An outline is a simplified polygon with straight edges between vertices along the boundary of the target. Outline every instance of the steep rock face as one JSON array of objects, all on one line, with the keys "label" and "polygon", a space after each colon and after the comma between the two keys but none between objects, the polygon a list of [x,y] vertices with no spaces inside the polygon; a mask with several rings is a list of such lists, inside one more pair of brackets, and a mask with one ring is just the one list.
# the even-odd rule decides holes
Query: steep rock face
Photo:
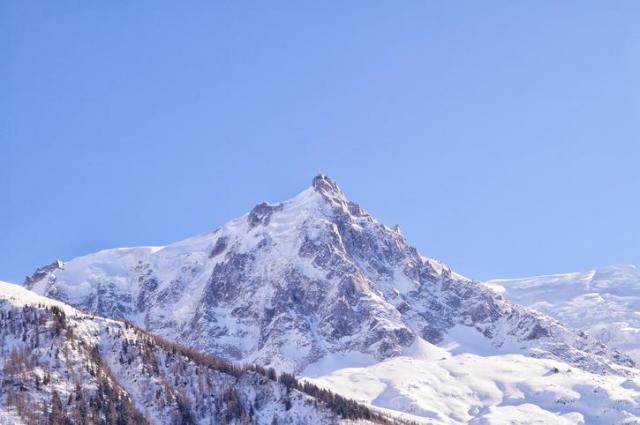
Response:
[{"label": "steep rock face", "polygon": [[275,205],[260,203],[248,214],[232,221],[214,231],[167,246],[108,250],[75,259],[45,272],[40,271],[26,280],[25,285],[38,293],[57,298],[85,310],[112,317],[123,316],[150,331],[231,360],[255,362],[285,370],[298,371],[330,354],[354,352],[367,354],[378,360],[399,355],[420,338],[438,344],[457,325],[475,328],[498,350],[555,358],[598,371],[615,369],[617,364],[631,365],[629,359],[582,333],[576,333],[542,314],[510,303],[480,283],[459,276],[437,261],[422,256],[408,243],[398,229],[382,225],[358,205],[348,200],[334,182],[320,174],[313,179],[312,186],[291,200]]}]

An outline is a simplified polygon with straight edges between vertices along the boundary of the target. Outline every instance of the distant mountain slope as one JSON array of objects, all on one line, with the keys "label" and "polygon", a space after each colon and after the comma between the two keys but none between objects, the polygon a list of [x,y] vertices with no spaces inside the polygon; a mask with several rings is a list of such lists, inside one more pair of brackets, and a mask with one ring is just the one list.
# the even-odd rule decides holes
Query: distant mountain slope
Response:
[{"label": "distant mountain slope", "polygon": [[[155,424],[159,425],[232,424],[334,424],[355,422],[341,419],[341,415],[355,419],[378,415],[359,405],[298,383],[285,375],[276,382],[274,373],[258,368],[241,368],[146,333],[126,323],[87,315],[69,306],[37,295],[18,286],[0,282],[0,424]],[[319,397],[312,397],[296,389],[298,387]],[[392,423],[380,416],[376,423]],[[371,423],[361,418],[357,423]]]},{"label": "distant mountain slope", "polygon": [[514,279],[500,279],[487,282],[487,284],[502,293],[513,302],[529,306],[561,321],[577,329],[583,329],[607,344],[625,352],[636,360],[640,360],[640,269],[633,265],[617,265],[586,272],[561,274]]}]

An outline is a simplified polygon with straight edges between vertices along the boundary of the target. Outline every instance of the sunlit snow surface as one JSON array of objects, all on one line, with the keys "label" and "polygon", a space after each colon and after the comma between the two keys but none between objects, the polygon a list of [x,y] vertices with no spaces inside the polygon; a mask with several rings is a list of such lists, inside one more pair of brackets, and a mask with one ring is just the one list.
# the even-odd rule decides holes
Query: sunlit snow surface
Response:
[{"label": "sunlit snow surface", "polygon": [[315,365],[309,366],[304,374],[311,382],[330,388],[352,398],[392,411],[401,411],[413,415],[412,419],[429,424],[584,424],[608,425],[622,423],[636,424],[640,413],[640,378],[592,374],[553,360],[538,359],[515,354],[489,355],[490,347],[485,345],[483,336],[474,336],[465,330],[457,335],[466,337],[454,343],[452,339],[446,342],[444,347],[436,346],[420,340],[402,356],[385,360],[379,363],[357,367],[340,364],[337,358],[330,373],[328,364],[321,365],[325,373],[318,377]]},{"label": "sunlit snow surface", "polygon": [[486,282],[489,286],[502,293],[513,302],[529,306],[578,329],[582,329],[611,346],[626,352],[640,363],[640,269],[633,265],[616,265],[594,271],[551,275],[517,279],[503,279]]}]

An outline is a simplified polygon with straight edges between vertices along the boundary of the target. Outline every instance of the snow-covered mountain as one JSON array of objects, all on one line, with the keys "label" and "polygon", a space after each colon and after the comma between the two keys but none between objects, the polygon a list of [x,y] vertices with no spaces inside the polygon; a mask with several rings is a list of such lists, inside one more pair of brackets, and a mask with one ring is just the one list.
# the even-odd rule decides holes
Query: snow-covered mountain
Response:
[{"label": "snow-covered mountain", "polygon": [[585,335],[576,333],[557,322],[534,311],[510,303],[482,285],[452,273],[446,266],[422,256],[408,243],[398,229],[382,225],[355,203],[348,201],[336,184],[325,176],[315,177],[311,187],[289,201],[277,204],[260,203],[248,214],[226,224],[212,232],[163,247],[126,248],[102,251],[63,263],[58,262],[39,270],[26,280],[26,287],[38,293],[64,301],[83,310],[109,317],[124,317],[149,331],[230,360],[251,361],[285,370],[299,371],[330,354],[355,352],[367,354],[378,360],[399,355],[419,337],[433,343],[441,342],[455,325],[472,327],[489,339],[494,348],[560,358],[593,369],[608,369],[611,362],[628,365],[629,360]]},{"label": "snow-covered mountain", "polygon": [[593,338],[535,310],[514,304],[483,284],[458,275],[439,262],[418,253],[397,229],[384,226],[357,204],[348,200],[334,182],[321,174],[313,179],[312,186],[292,199],[278,204],[259,203],[251,212],[211,232],[163,247],[126,248],[107,250],[40,268],[24,284],[38,293],[67,302],[83,310],[109,317],[124,317],[148,331],[229,360],[256,363],[298,373],[341,392],[381,407],[417,415],[432,424],[497,423],[524,418],[534,424],[534,412],[547,420],[541,423],[614,423],[637,418],[640,382],[631,359]]},{"label": "snow-covered mountain", "polygon": [[608,345],[619,349],[630,355],[635,361],[640,361],[640,269],[633,265],[616,265],[600,269],[584,272],[551,275],[517,279],[503,279],[488,281],[488,285],[504,295],[513,302],[529,306],[575,328],[585,330]]},{"label": "snow-covered mountain", "polygon": [[[37,295],[16,285],[0,282],[0,424],[177,424],[332,424],[373,423],[361,418],[373,413],[349,401],[321,395],[317,388],[306,386],[303,392],[295,388],[301,384],[281,378],[277,381],[274,373],[258,368],[238,368],[228,363],[151,335],[127,323],[88,315],[69,306]],[[392,423],[380,415],[376,423]],[[342,419],[339,413],[354,419]]]}]

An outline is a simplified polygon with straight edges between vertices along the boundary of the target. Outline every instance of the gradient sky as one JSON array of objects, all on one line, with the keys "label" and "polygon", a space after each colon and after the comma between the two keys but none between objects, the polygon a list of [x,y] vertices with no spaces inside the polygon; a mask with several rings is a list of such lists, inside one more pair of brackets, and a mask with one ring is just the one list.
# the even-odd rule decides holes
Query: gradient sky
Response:
[{"label": "gradient sky", "polygon": [[305,189],[320,170],[338,182],[348,196],[388,225],[399,224],[404,234],[423,254],[439,258],[467,276],[481,279],[584,270],[615,263],[640,263],[640,2],[600,2],[290,1],[248,2],[228,1],[5,1],[0,3],[0,279],[19,282],[38,265],[110,247],[165,244],[211,229],[246,212],[259,201],[282,201]]}]

